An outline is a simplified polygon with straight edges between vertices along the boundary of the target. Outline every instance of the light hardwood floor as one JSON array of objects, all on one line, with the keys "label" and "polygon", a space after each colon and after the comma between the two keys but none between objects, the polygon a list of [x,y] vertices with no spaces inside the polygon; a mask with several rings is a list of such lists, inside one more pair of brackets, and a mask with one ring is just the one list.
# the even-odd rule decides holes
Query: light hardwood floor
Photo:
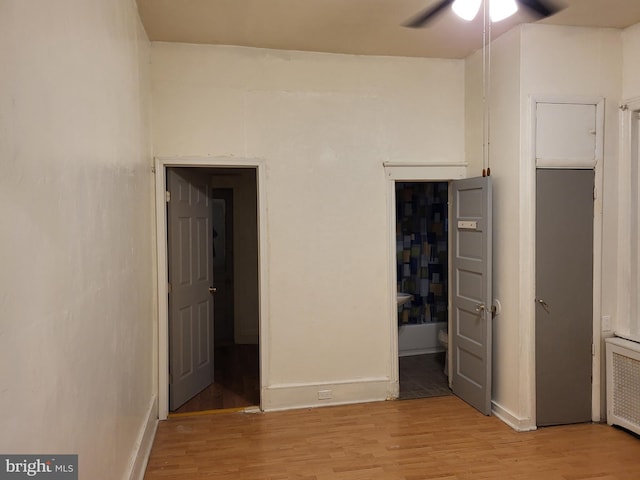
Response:
[{"label": "light hardwood floor", "polygon": [[145,480],[192,479],[340,479],[347,480],[390,479],[416,480],[423,479],[456,480],[504,479],[513,480],[640,480],[640,438],[602,423],[543,428],[533,432],[517,433],[496,418],[483,416],[455,396],[413,400],[382,402],[261,414],[236,413],[177,418],[160,424],[145,476]]}]

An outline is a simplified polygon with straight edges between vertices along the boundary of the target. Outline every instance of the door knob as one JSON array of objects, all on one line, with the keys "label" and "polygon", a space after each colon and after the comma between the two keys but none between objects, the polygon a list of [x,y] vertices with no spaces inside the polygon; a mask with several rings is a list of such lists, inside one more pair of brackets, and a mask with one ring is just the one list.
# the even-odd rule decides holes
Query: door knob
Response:
[{"label": "door knob", "polygon": [[208,290],[212,294],[217,292],[217,288],[210,286]]},{"label": "door knob", "polygon": [[485,310],[485,308],[486,308],[484,304],[477,304],[475,310],[478,314],[479,313]]}]

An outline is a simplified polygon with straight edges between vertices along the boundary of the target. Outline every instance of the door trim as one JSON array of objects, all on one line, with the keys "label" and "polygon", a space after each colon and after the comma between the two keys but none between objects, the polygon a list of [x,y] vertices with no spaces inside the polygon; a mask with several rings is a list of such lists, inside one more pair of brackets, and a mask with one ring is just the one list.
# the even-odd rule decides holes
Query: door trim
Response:
[{"label": "door trim", "polygon": [[166,167],[252,168],[256,169],[258,224],[258,266],[259,288],[259,346],[260,366],[261,410],[262,408],[262,392],[268,383],[266,376],[268,371],[268,339],[269,329],[267,284],[268,274],[268,250],[266,246],[266,220],[265,165],[262,160],[249,158],[177,156],[173,157],[154,157],[156,227],[157,281],[157,336],[158,340],[157,351],[157,366],[158,420],[166,420],[169,411],[168,380],[169,363],[168,346],[168,320],[167,233],[165,189],[166,185]]},{"label": "door trim", "polygon": [[[390,333],[389,353],[390,357],[389,369],[389,378],[393,388],[390,397],[399,398],[399,369],[398,346],[397,297],[396,210],[395,182],[428,182],[449,181],[467,178],[467,164],[422,164],[394,163],[389,162],[383,164],[387,182],[387,206],[388,258],[388,313]],[[448,267],[451,272],[451,249],[449,249]],[[451,323],[451,311],[448,307],[449,313],[448,323]],[[451,296],[449,290],[449,308],[451,301]],[[448,366],[451,370],[451,361]]]},{"label": "door trim", "polygon": [[[639,205],[635,196],[638,192],[634,191],[634,186],[631,181],[633,169],[634,155],[632,144],[634,137],[632,130],[634,123],[633,116],[640,115],[640,97],[634,97],[624,100],[619,107],[619,124],[620,130],[618,176],[617,184],[618,196],[618,231],[617,254],[618,269],[616,277],[618,285],[630,284],[633,290],[634,286],[629,280],[637,277],[640,266],[640,262],[634,252],[638,247],[632,248],[632,242],[634,226],[632,220],[636,218]],[[640,310],[639,306],[630,301],[628,290],[624,288],[618,288],[616,302],[617,310],[615,326],[615,331],[625,334],[631,333],[637,315],[633,315]],[[635,265],[632,264],[636,256]]]},{"label": "door trim", "polygon": [[[595,174],[594,180],[596,195],[594,202],[593,247],[593,334],[594,354],[592,358],[592,421],[599,422],[602,417],[602,395],[604,391],[603,374],[600,363],[603,356],[601,326],[602,303],[601,299],[602,287],[603,170],[604,150],[604,115],[605,101],[604,97],[578,96],[532,95],[530,99],[529,151],[528,164],[523,167],[521,182],[521,212],[523,221],[521,225],[523,233],[520,237],[520,247],[522,266],[521,311],[525,320],[520,339],[522,344],[528,346],[529,353],[526,355],[529,365],[528,369],[531,428],[536,428],[535,322],[535,267],[536,168],[593,169]],[[560,159],[546,161],[539,166],[536,157],[536,108],[538,103],[595,105],[596,109],[596,143],[593,161],[578,162]]]}]

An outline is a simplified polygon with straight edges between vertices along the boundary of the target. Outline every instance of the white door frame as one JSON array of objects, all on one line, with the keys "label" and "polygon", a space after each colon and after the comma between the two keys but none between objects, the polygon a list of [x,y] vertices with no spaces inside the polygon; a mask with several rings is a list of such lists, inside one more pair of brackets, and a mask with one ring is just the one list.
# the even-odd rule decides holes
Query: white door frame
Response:
[{"label": "white door frame", "polygon": [[467,177],[467,163],[451,164],[430,163],[426,164],[412,163],[384,162],[384,166],[387,183],[387,193],[388,247],[389,311],[390,343],[389,347],[390,357],[390,381],[394,388],[393,394],[396,399],[399,395],[399,373],[397,305],[397,286],[396,223],[396,205],[395,182],[432,182],[458,180]]},{"label": "white door frame", "polygon": [[[638,175],[633,168],[633,163],[637,161],[638,152],[633,151],[634,134],[631,129],[638,120],[634,120],[633,116],[640,115],[640,96],[625,100],[619,108],[620,142],[619,148],[618,177],[618,213],[617,278],[618,286],[629,285],[629,288],[618,288],[616,301],[617,309],[615,328],[616,333],[631,334],[633,327],[632,322],[636,321],[639,308],[637,302],[632,302],[629,293],[640,286],[639,276],[640,262],[638,253],[640,249],[640,244],[636,235],[639,229],[637,215],[639,205],[638,198],[638,180],[632,181],[632,174]],[[632,245],[634,238],[636,243]]]},{"label": "white door frame", "polygon": [[[602,269],[603,188],[604,130],[604,97],[533,95],[530,99],[530,155],[522,176],[523,194],[530,198],[529,209],[523,213],[524,226],[528,224],[527,234],[521,235],[521,252],[529,252],[527,258],[521,258],[524,276],[521,300],[526,307],[521,311],[529,318],[524,323],[526,327],[521,334],[521,342],[527,344],[530,353],[529,362],[531,371],[529,388],[531,392],[530,398],[531,428],[536,428],[536,386],[535,363],[535,222],[536,214],[536,168],[593,169],[595,173],[594,181],[595,185],[593,238],[593,345],[592,368],[592,421],[597,422],[601,420],[601,391],[603,387],[601,380],[601,363],[602,353],[601,349]],[[561,159],[550,159],[538,160],[536,153],[536,112],[538,103],[592,105],[596,106],[596,139],[594,157],[590,159],[579,160]]]},{"label": "white door frame", "polygon": [[269,330],[267,285],[268,271],[266,240],[266,221],[265,166],[263,160],[229,157],[156,157],[154,161],[155,183],[156,231],[157,265],[157,294],[158,370],[158,420],[166,420],[169,410],[169,401],[168,390],[169,386],[168,289],[168,272],[166,208],[166,168],[171,167],[201,167],[252,168],[256,169],[257,186],[258,236],[259,313],[259,345],[261,402],[262,405],[262,391],[267,383],[268,339]]}]

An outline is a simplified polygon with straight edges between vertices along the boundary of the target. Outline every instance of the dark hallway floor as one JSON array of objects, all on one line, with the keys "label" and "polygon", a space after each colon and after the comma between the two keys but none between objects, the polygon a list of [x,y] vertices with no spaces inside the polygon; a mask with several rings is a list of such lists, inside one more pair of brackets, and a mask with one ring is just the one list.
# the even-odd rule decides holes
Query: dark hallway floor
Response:
[{"label": "dark hallway floor", "polygon": [[260,402],[259,364],[258,345],[249,345],[228,344],[215,347],[214,366],[215,370],[214,377],[216,381],[172,413],[190,413],[209,410],[258,406]]},{"label": "dark hallway floor", "polygon": [[[256,406],[260,405],[259,363],[258,345],[240,345],[230,344],[215,347],[215,382],[172,413],[190,413],[211,410]],[[452,394],[448,386],[448,380],[443,371],[445,359],[444,353],[399,357],[400,400],[443,396]]]}]

